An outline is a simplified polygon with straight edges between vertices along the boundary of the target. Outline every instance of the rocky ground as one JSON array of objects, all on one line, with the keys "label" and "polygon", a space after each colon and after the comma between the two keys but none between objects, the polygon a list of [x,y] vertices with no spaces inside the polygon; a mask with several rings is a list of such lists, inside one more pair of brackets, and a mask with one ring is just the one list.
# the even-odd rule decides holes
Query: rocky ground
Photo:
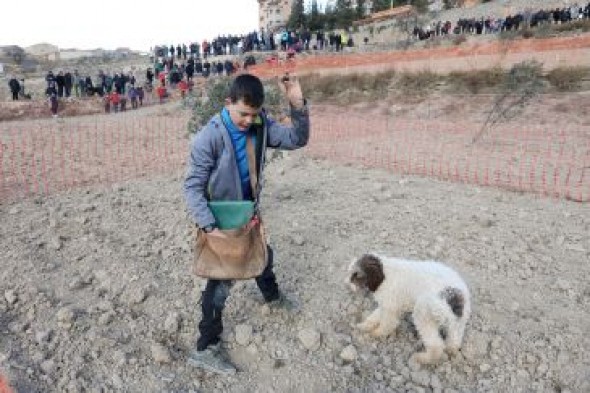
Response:
[{"label": "rocky ground", "polygon": [[[293,153],[269,165],[263,205],[277,262],[276,271],[283,290],[299,303],[299,312],[271,311],[263,302],[253,281],[239,282],[233,289],[226,308],[224,343],[241,372],[232,377],[217,377],[186,365],[186,355],[194,343],[202,280],[191,276],[191,231],[181,194],[181,175],[115,185],[112,189],[78,191],[63,195],[0,206],[1,230],[0,367],[9,377],[18,392],[345,392],[587,392],[590,388],[590,341],[585,332],[589,324],[590,210],[587,205],[386,173],[332,165]],[[418,369],[406,361],[419,346],[408,318],[395,337],[375,341],[350,326],[371,310],[372,300],[350,293],[344,282],[349,261],[371,249],[402,257],[444,260],[463,274],[472,289],[474,309],[461,354],[436,366]]]}]

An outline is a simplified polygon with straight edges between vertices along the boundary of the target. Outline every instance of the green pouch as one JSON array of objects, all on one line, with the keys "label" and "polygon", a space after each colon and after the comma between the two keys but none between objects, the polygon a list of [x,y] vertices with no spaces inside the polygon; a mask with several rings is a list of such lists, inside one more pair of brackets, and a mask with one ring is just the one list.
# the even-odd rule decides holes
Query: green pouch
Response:
[{"label": "green pouch", "polygon": [[251,220],[254,214],[254,202],[245,200],[246,201],[211,201],[207,204],[215,218],[217,227],[222,230],[235,229],[241,228]]}]

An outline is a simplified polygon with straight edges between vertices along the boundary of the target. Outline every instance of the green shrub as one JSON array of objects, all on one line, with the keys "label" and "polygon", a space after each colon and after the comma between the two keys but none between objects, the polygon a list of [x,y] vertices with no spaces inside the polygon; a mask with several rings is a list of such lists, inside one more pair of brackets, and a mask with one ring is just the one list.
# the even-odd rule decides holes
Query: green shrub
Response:
[{"label": "green shrub", "polygon": [[[224,106],[225,100],[228,96],[231,83],[234,78],[226,77],[220,78],[210,78],[207,82],[203,96],[195,98],[192,110],[192,115],[188,123],[188,132],[195,133],[209,121],[215,114],[219,113]],[[264,107],[271,116],[279,116],[284,103],[282,101],[282,95],[278,87],[277,83],[268,82],[264,82],[265,98]]]},{"label": "green shrub", "polygon": [[526,91],[532,93],[537,93],[543,88],[543,64],[535,60],[514,64],[504,78],[502,85],[502,89],[505,91]]},{"label": "green shrub", "polygon": [[224,101],[228,96],[231,79],[226,77],[221,78],[209,78],[205,86],[205,91],[202,97],[196,99],[193,107],[192,114],[188,124],[188,129],[190,133],[194,133],[204,126],[206,122],[217,113],[220,112],[224,105]]}]

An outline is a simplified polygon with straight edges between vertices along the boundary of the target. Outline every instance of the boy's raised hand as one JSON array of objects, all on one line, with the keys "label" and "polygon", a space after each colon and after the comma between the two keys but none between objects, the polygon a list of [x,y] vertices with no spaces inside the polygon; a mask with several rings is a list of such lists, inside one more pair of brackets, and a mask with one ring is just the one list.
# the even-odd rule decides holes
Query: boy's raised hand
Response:
[{"label": "boy's raised hand", "polygon": [[296,76],[286,73],[279,81],[279,87],[290,103],[295,109],[302,109],[304,105],[304,101],[301,86]]}]

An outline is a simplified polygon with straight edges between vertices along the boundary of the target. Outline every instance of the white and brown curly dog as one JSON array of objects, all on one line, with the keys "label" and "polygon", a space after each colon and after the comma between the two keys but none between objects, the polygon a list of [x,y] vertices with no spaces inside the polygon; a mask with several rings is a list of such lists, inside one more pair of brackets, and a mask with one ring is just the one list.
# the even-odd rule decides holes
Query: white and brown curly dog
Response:
[{"label": "white and brown curly dog", "polygon": [[374,254],[365,254],[359,259],[353,262],[349,269],[349,279],[353,289],[363,289],[371,292],[378,306],[365,320],[357,325],[359,329],[376,337],[386,337],[395,331],[404,313],[411,312],[413,322],[425,348],[424,352],[417,352],[410,359],[420,364],[438,363],[444,351],[453,356],[461,347],[466,324],[471,312],[470,295],[467,285],[457,272],[442,263],[433,261],[414,261],[381,256]]}]

